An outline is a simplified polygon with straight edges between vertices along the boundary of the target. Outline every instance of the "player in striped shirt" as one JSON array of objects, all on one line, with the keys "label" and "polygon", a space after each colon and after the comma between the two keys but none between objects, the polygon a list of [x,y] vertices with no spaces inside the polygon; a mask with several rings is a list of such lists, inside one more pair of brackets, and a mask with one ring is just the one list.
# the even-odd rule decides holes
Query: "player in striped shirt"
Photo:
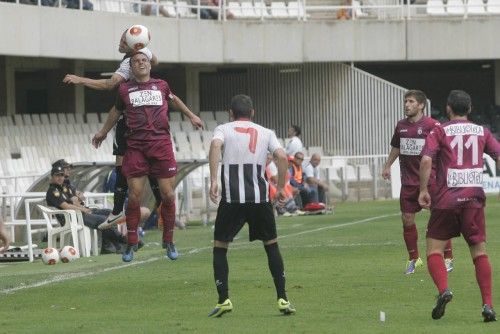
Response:
[{"label": "player in striped shirt", "polygon": [[213,258],[214,278],[219,298],[215,308],[210,312],[209,317],[219,317],[225,313],[232,311],[233,307],[228,295],[228,271],[227,250],[230,243],[247,221],[249,225],[249,241],[262,240],[267,254],[269,267],[274,280],[277,295],[279,311],[285,314],[295,314],[295,309],[288,301],[285,290],[285,276],[283,260],[279,250],[273,208],[269,200],[268,183],[264,175],[268,150],[275,157],[278,170],[278,183],[277,188],[279,201],[283,201],[285,197],[284,189],[287,170],[287,158],[284,150],[280,145],[274,132],[251,121],[254,115],[253,103],[250,97],[243,95],[238,95],[232,98],[230,116],[234,121],[220,125],[215,129],[209,153],[210,175],[211,182],[210,189],[210,199],[217,204],[219,199],[218,174],[219,160],[222,152],[222,162],[220,178],[221,182],[221,196],[215,224],[214,237]]}]

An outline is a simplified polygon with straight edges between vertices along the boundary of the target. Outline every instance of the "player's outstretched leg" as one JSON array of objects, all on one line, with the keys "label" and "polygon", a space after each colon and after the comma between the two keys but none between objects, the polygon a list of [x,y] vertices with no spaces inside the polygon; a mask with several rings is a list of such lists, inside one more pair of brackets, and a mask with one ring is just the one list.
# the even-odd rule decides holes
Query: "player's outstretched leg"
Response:
[{"label": "player's outstretched leg", "polygon": [[490,305],[485,304],[484,306],[483,304],[482,314],[484,322],[488,322],[497,321],[496,317],[496,313]]},{"label": "player's outstretched leg", "polygon": [[129,201],[126,211],[127,215],[127,242],[128,244],[122,256],[122,260],[125,262],[129,262],[133,260],[133,254],[138,248],[139,239],[137,231],[138,226],[140,218],[140,204],[134,201]]},{"label": "player's outstretched leg", "polygon": [[448,303],[452,300],[453,296],[452,292],[448,289],[446,289],[438,296],[437,300],[436,305],[432,311],[432,318],[436,320],[441,318],[445,313],[445,309],[447,304]]},{"label": "player's outstretched leg", "polygon": [[448,273],[452,272],[454,268],[454,264],[452,248],[452,242],[450,238],[447,243],[445,247],[444,252],[445,263],[446,269]]},{"label": "player's outstretched leg", "polygon": [[286,315],[294,314],[296,311],[294,307],[288,300],[285,290],[285,286],[286,282],[285,277],[284,266],[282,258],[277,242],[275,242],[264,246],[268,259],[268,263],[270,271],[272,275],[276,290],[278,302],[278,310],[282,313]]},{"label": "player's outstretched leg", "polygon": [[176,260],[178,257],[178,253],[176,249],[175,245],[173,241],[173,236],[175,225],[175,200],[162,200],[161,211],[161,215],[163,219],[164,226],[163,227],[163,246],[166,250],[166,257],[172,260]]},{"label": "player's outstretched leg", "polygon": [[213,263],[214,279],[218,295],[218,302],[213,310],[209,313],[208,317],[219,317],[228,312],[232,312],[233,306],[228,295],[228,278],[229,270],[227,258],[227,248],[214,246],[213,251]]},{"label": "player's outstretched leg", "polygon": [[121,166],[115,166],[116,174],[116,179],[114,195],[114,201],[113,210],[105,221],[97,227],[101,230],[110,228],[118,223],[124,216],[123,208],[127,196],[128,188],[127,181],[121,170]]}]

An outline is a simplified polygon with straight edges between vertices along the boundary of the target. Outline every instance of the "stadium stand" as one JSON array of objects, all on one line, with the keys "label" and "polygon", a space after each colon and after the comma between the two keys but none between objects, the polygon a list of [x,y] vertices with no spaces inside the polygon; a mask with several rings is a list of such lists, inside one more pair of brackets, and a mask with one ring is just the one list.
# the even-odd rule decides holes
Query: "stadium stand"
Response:
[{"label": "stadium stand", "polygon": [[500,14],[500,0],[488,0],[486,9],[487,13],[492,14]]},{"label": "stadium stand", "polygon": [[448,0],[446,5],[447,13],[451,15],[459,15],[463,16],[465,13],[465,8],[464,4],[462,0]]},{"label": "stadium stand", "polygon": [[280,19],[281,18],[288,18],[289,16],[287,8],[285,2],[277,1],[279,2],[272,2],[270,7],[271,17],[274,18]]},{"label": "stadium stand", "polygon": [[467,7],[467,13],[471,15],[483,15],[487,14],[486,11],[486,9],[482,0],[468,0],[466,5]]},{"label": "stadium stand", "polygon": [[179,112],[170,112],[169,115],[169,120],[171,121],[175,121],[180,122],[184,119],[182,119],[182,114]]}]

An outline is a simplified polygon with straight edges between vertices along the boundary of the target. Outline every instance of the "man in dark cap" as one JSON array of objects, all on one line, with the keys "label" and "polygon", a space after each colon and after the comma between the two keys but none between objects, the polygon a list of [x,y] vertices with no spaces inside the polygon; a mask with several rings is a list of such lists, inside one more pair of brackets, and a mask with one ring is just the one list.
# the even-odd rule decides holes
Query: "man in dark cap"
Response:
[{"label": "man in dark cap", "polygon": [[[60,164],[54,164],[54,165],[51,171],[51,182],[46,194],[46,199],[47,205],[64,210],[76,210],[82,212],[83,221],[85,226],[96,230],[100,224],[105,221],[110,212],[110,209],[91,209],[86,207],[77,201],[75,202],[64,182],[65,180],[65,168]],[[120,252],[121,248],[120,244],[126,243],[126,239],[119,233],[116,228],[114,228],[102,231],[103,244],[105,244],[109,241],[113,244],[118,252]],[[64,220],[59,222],[64,225]]]},{"label": "man in dark cap", "polygon": [[71,170],[73,165],[69,163],[64,159],[60,159],[52,164],[52,168],[60,167],[63,168],[64,174],[64,183],[63,181],[65,187],[63,189],[66,195],[67,195],[71,198],[73,203],[84,205],[85,199],[83,192],[77,190],[75,186],[71,182],[69,178],[71,174]]}]

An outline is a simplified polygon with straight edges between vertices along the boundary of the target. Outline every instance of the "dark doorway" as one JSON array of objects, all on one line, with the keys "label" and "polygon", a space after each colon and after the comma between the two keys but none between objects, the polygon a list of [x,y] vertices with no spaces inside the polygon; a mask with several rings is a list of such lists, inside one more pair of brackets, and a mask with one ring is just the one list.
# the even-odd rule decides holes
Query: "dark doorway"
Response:
[{"label": "dark doorway", "polygon": [[33,114],[48,114],[48,93],[46,89],[26,89],[26,113]]}]

